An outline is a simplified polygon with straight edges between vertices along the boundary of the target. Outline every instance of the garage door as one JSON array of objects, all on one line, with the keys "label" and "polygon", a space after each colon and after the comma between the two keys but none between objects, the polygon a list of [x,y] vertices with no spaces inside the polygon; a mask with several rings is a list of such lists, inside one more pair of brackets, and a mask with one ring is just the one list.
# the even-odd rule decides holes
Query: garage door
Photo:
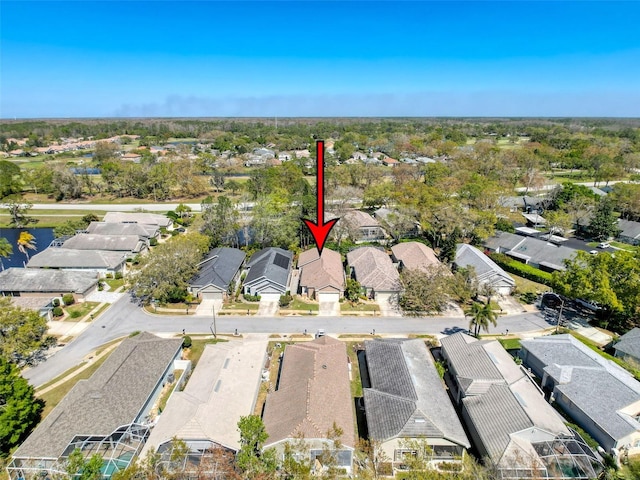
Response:
[{"label": "garage door", "polygon": [[205,291],[201,292],[201,296],[203,300],[223,300],[223,293],[221,292],[203,292]]},{"label": "garage door", "polygon": [[280,299],[281,294],[279,293],[263,293],[259,294],[261,298],[261,301],[279,301]]},{"label": "garage door", "polygon": [[326,302],[339,302],[339,297],[340,299],[339,293],[319,293],[318,297],[318,301],[321,303]]}]

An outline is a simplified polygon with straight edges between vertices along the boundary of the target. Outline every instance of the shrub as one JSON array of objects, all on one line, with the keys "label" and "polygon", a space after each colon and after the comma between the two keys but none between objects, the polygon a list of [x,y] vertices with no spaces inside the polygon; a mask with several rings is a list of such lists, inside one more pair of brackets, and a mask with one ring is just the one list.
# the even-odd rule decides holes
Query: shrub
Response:
[{"label": "shrub", "polygon": [[158,245],[158,241],[157,238],[151,238],[149,242],[150,246],[156,246]]},{"label": "shrub", "polygon": [[57,307],[54,307],[52,312],[54,316],[55,317],[59,317],[63,316],[64,313],[62,308],[59,306],[55,306]]},{"label": "shrub", "polygon": [[541,270],[513,259],[504,254],[492,253],[489,256],[493,261],[506,271],[530,280],[547,285],[551,285],[552,279],[552,274]]},{"label": "shrub", "polygon": [[122,279],[123,277],[123,276],[122,272],[116,272],[115,275],[115,279]]},{"label": "shrub", "polygon": [[289,306],[293,300],[293,298],[290,294],[280,295],[279,305],[283,308]]},{"label": "shrub", "polygon": [[184,336],[183,339],[183,345],[182,343],[183,348],[190,348],[192,345],[192,340],[190,336]]},{"label": "shrub", "polygon": [[111,273],[107,273],[105,276],[105,278],[109,279],[113,279],[113,274]]},{"label": "shrub", "polygon": [[259,295],[255,295],[245,294],[243,296],[246,301],[253,302],[259,302],[261,297]]},{"label": "shrub", "polygon": [[69,306],[67,305],[72,305],[75,301],[73,294],[69,293],[63,295],[62,300],[64,304],[64,305]]},{"label": "shrub", "polygon": [[60,299],[58,298],[54,298],[52,303],[53,307],[59,307],[60,305]]},{"label": "shrub", "polygon": [[525,303],[528,304],[534,304],[538,296],[535,292],[525,292],[520,295],[520,299]]}]

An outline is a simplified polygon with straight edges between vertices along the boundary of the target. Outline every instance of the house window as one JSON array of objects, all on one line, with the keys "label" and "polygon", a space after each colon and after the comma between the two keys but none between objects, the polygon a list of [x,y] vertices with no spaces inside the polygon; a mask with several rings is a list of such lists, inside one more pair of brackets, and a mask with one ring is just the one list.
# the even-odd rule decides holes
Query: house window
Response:
[{"label": "house window", "polygon": [[397,462],[402,462],[413,459],[417,456],[417,451],[408,449],[395,449],[394,452],[394,461]]}]

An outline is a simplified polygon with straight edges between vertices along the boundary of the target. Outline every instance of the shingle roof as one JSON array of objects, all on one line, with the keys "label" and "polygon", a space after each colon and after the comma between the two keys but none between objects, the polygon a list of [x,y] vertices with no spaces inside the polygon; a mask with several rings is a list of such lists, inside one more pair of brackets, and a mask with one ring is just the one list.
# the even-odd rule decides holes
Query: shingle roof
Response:
[{"label": "shingle roof", "polygon": [[200,288],[209,285],[213,285],[224,291],[228,289],[230,283],[244,262],[246,255],[243,251],[233,248],[220,247],[222,248],[213,248],[199,265],[199,270],[196,276],[190,282],[191,287]]},{"label": "shingle roof", "polygon": [[620,337],[619,341],[613,346],[614,349],[621,352],[634,357],[640,360],[640,328],[635,327],[624,335]]},{"label": "shingle roof", "polygon": [[33,256],[28,263],[26,267],[33,268],[73,268],[114,269],[125,263],[127,254],[123,252],[84,250],[80,250],[50,247]]},{"label": "shingle roof", "polygon": [[640,237],[640,222],[631,221],[627,220],[619,219],[618,222],[618,227],[621,231],[620,236],[628,237],[631,238],[636,239]]},{"label": "shingle roof", "polygon": [[489,238],[484,241],[484,246],[489,249],[494,251],[500,249],[501,252],[510,250],[514,248],[526,239],[523,236],[507,232],[497,231],[494,236]]},{"label": "shingle roof", "polygon": [[622,411],[640,399],[640,383],[624,369],[594,352],[571,335],[554,335],[521,341],[522,348],[534,356],[545,366],[544,371],[558,384],[556,388],[568,397],[575,406],[581,410],[595,423],[614,440],[621,439],[630,433],[640,430],[640,423]]},{"label": "shingle roof", "polygon": [[90,234],[81,233],[73,236],[66,240],[61,248],[81,250],[93,250],[114,251],[131,252],[136,253],[142,250],[146,245],[138,235],[112,235]]},{"label": "shingle roof", "polygon": [[43,293],[71,293],[83,294],[96,285],[98,281],[97,274],[92,272],[79,272],[63,270],[54,270],[30,268],[9,268],[0,273],[0,292]]},{"label": "shingle roof", "polygon": [[160,227],[168,227],[174,224],[172,220],[164,215],[150,213],[130,212],[107,212],[104,217],[103,221],[110,223],[136,223],[152,225],[156,225]]},{"label": "shingle roof", "polygon": [[455,259],[455,264],[460,267],[468,268],[469,266],[473,267],[480,283],[487,283],[495,286],[499,285],[514,286],[516,281],[487,256],[479,250],[472,246],[467,244],[458,244]]},{"label": "shingle roof", "polygon": [[323,248],[322,256],[318,256],[317,249],[313,248],[300,254],[298,262],[298,268],[301,269],[300,282],[300,286],[317,289],[330,286],[335,288],[342,292],[345,286],[344,270],[342,264],[342,259],[339,253],[327,248]]},{"label": "shingle roof", "polygon": [[396,437],[410,438],[423,436],[435,438],[444,438],[468,448],[470,445],[458,417],[435,367],[432,357],[423,341],[418,339],[410,340],[394,340],[368,340],[365,344],[367,366],[372,387],[364,390],[365,405],[367,412],[367,422],[370,436],[377,440],[385,440]]},{"label": "shingle roof", "polygon": [[270,247],[262,250],[253,255],[247,264],[249,271],[245,280],[244,285],[249,286],[260,281],[263,278],[283,291],[283,294],[286,289],[293,256],[293,252],[274,247]]},{"label": "shingle roof", "polygon": [[410,269],[428,270],[434,266],[441,265],[433,250],[422,243],[418,242],[404,242],[393,246],[391,249],[396,260],[402,262],[405,268]]},{"label": "shingle roof", "polygon": [[505,252],[509,255],[527,260],[531,263],[541,265],[545,265],[556,270],[565,270],[564,261],[572,258],[577,254],[575,249],[563,246],[558,246],[545,240],[528,237],[522,239],[521,243]]},{"label": "shingle roof", "polygon": [[156,225],[143,224],[137,223],[119,223],[97,222],[91,222],[86,229],[88,233],[99,235],[137,235],[144,238],[152,238],[157,236],[159,232],[159,227]]},{"label": "shingle roof", "polygon": [[121,344],[89,379],[79,381],[72,389],[38,426],[12,456],[20,458],[29,457],[58,458],[76,435],[86,435],[107,436],[120,426],[126,425],[136,421],[151,394],[162,379],[164,373],[181,348],[182,338],[162,339],[148,333],[142,333],[134,337],[125,339]]},{"label": "shingle roof", "polygon": [[510,390],[508,386],[493,384],[485,394],[463,398],[463,404],[486,451],[494,462],[498,462],[509,444],[511,434],[534,426],[532,422]]},{"label": "shingle roof", "polygon": [[384,291],[395,292],[400,291],[401,285],[399,275],[390,258],[384,251],[373,247],[361,247],[350,251],[347,255],[348,264],[354,269],[356,280],[363,286],[367,288],[371,288],[377,291]]},{"label": "shingle roof", "polygon": [[284,354],[278,389],[267,397],[263,418],[268,435],[267,446],[280,441],[302,435],[307,439],[318,438],[327,438],[327,433],[332,427],[334,423],[344,431],[340,440],[344,446],[355,448],[354,414],[351,395],[346,347],[344,343],[330,337],[325,336],[311,342],[288,345]]},{"label": "shingle roof", "polygon": [[358,210],[350,210],[345,213],[341,220],[349,224],[353,227],[359,228],[368,227],[380,227],[379,221],[369,214],[365,212]]}]

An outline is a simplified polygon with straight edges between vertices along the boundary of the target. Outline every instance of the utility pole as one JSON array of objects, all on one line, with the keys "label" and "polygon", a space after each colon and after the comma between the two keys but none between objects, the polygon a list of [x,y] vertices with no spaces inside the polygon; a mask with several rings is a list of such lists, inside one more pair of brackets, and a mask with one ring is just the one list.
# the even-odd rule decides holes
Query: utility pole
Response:
[{"label": "utility pole", "polygon": [[210,326],[210,330],[211,330],[215,340],[216,339],[217,339],[216,317],[215,312],[215,305],[213,305],[212,308],[213,318],[213,322]]}]

